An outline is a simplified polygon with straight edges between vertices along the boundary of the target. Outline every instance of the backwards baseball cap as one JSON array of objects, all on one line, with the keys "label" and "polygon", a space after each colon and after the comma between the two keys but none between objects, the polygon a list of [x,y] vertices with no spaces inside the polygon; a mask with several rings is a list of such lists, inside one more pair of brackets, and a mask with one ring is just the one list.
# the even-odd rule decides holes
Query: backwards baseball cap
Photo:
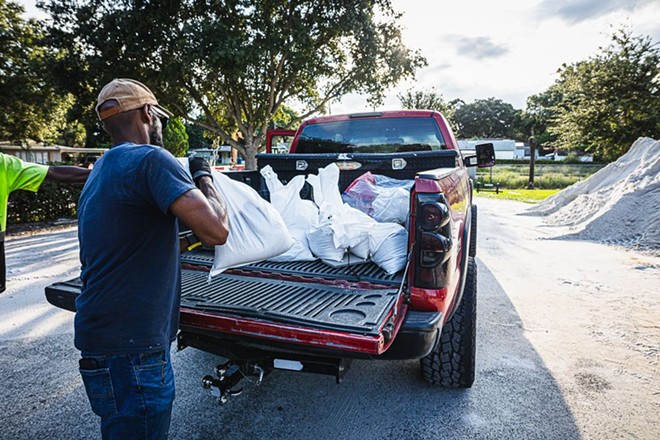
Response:
[{"label": "backwards baseball cap", "polygon": [[[159,105],[154,95],[147,86],[135,80],[123,78],[116,78],[106,85],[99,94],[97,100],[96,112],[100,120],[104,120],[116,114],[140,108],[149,103],[158,117],[171,117],[172,113],[168,111]],[[101,105],[109,100],[114,100],[119,104],[99,111]]]}]

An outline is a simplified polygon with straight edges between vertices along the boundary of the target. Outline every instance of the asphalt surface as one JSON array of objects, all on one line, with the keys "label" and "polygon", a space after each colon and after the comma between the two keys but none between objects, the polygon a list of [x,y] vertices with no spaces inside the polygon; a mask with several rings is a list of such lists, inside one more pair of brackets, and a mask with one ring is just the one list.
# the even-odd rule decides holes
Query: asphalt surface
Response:
[{"label": "asphalt surface", "polygon": [[[617,386],[609,381],[598,389],[599,381],[586,391],[573,387],[556,362],[571,362],[541,340],[537,344],[527,328],[528,316],[521,316],[519,310],[529,310],[531,314],[548,312],[550,299],[532,309],[511,300],[520,297],[507,274],[518,273],[528,255],[501,251],[531,237],[499,233],[502,220],[536,222],[502,213],[502,207],[486,200],[480,207],[480,242],[478,264],[478,336],[476,384],[469,390],[452,390],[428,386],[420,377],[418,361],[356,361],[340,385],[330,376],[275,371],[259,386],[244,381],[245,391],[222,406],[201,387],[200,378],[211,373],[221,358],[189,348],[173,354],[177,394],[169,438],[174,439],[492,439],[660,438],[660,425],[657,418],[660,402],[657,378],[651,378],[649,389],[640,391],[646,400],[629,403],[627,410],[648,413],[633,433],[617,411],[601,414],[600,402],[611,397]],[[78,354],[73,345],[73,314],[47,304],[43,288],[51,283],[76,277],[79,268],[75,227],[67,229],[7,239],[8,290],[0,296],[0,439],[100,439],[97,417],[90,410],[77,369]],[[658,281],[656,266],[648,276]],[[657,360],[651,372],[658,373]]]}]

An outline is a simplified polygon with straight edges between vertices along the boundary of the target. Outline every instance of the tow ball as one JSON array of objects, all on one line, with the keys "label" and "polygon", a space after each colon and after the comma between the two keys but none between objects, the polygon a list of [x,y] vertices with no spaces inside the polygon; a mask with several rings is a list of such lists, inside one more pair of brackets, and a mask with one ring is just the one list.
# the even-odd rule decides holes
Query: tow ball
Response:
[{"label": "tow ball", "polygon": [[209,375],[204,376],[202,380],[202,385],[204,389],[210,390],[212,396],[216,397],[221,405],[228,402],[230,397],[240,395],[244,389],[235,387],[240,381],[248,376],[252,376],[258,378],[251,382],[259,385],[262,383],[265,371],[262,367],[255,363],[247,363],[241,364],[229,361],[219,365],[215,368],[216,377]]}]

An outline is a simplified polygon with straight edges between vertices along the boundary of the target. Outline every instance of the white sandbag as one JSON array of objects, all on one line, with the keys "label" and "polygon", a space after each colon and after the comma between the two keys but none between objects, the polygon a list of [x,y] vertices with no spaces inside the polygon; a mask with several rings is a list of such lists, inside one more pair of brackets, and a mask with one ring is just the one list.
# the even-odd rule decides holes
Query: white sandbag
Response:
[{"label": "white sandbag", "polygon": [[218,172],[212,171],[214,185],[223,197],[226,203],[229,220],[229,235],[226,243],[221,246],[215,246],[215,259],[209,276],[217,275],[229,268],[238,267],[267,259],[285,252],[294,245],[294,240],[291,236],[281,216],[276,209],[249,186],[241,182],[235,181]]},{"label": "white sandbag", "polygon": [[342,208],[332,219],[330,224],[334,234],[333,239],[336,248],[343,248],[364,259],[368,259],[370,254],[369,243],[369,231],[376,222],[371,217],[356,209],[344,204]]},{"label": "white sandbag", "polygon": [[407,261],[407,249],[408,235],[406,229],[400,225],[395,223],[377,223],[369,230],[369,243],[371,260],[384,270],[388,274],[392,275],[398,272],[404,268]]},{"label": "white sandbag", "polygon": [[[230,268],[237,267],[265,260],[269,258],[283,253],[293,246],[294,242],[281,216],[275,208],[265,200],[252,188],[244,183],[233,180],[213,169],[212,174],[214,185],[226,203],[229,223],[229,234],[226,243],[220,246],[215,246],[214,262],[210,272],[209,277],[216,275]],[[180,161],[187,171],[188,169],[187,159],[181,157]]]},{"label": "white sandbag", "polygon": [[286,185],[282,184],[271,166],[266,166],[260,172],[263,177],[270,193],[271,204],[278,210],[295,242],[291,248],[282,254],[269,258],[269,261],[281,262],[296,261],[312,261],[316,259],[309,248],[306,231],[318,226],[319,211],[315,204],[308,200],[303,200],[300,196],[300,192],[305,182],[304,176],[296,176]]},{"label": "white sandbag", "polygon": [[336,261],[340,261],[343,259],[345,252],[345,248],[336,248],[334,241],[334,234],[330,223],[325,223],[315,228],[307,231],[307,236],[310,249],[315,256],[323,260]]},{"label": "white sandbag", "polygon": [[337,164],[333,163],[318,170],[318,175],[309,174],[306,179],[313,189],[313,198],[320,211],[320,217],[321,221],[332,219],[342,208],[344,204],[338,188],[340,171]]}]

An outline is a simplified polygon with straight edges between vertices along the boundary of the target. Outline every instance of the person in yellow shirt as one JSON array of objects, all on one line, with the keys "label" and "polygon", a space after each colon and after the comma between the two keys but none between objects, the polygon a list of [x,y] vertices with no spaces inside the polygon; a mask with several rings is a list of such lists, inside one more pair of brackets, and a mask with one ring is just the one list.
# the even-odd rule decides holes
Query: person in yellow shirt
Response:
[{"label": "person in yellow shirt", "polygon": [[0,293],[6,290],[6,279],[5,248],[4,244],[7,216],[7,207],[9,195],[14,191],[20,189],[36,192],[44,181],[48,180],[66,183],[84,183],[92,170],[71,166],[48,166],[40,164],[24,162],[17,157],[0,153]]}]

